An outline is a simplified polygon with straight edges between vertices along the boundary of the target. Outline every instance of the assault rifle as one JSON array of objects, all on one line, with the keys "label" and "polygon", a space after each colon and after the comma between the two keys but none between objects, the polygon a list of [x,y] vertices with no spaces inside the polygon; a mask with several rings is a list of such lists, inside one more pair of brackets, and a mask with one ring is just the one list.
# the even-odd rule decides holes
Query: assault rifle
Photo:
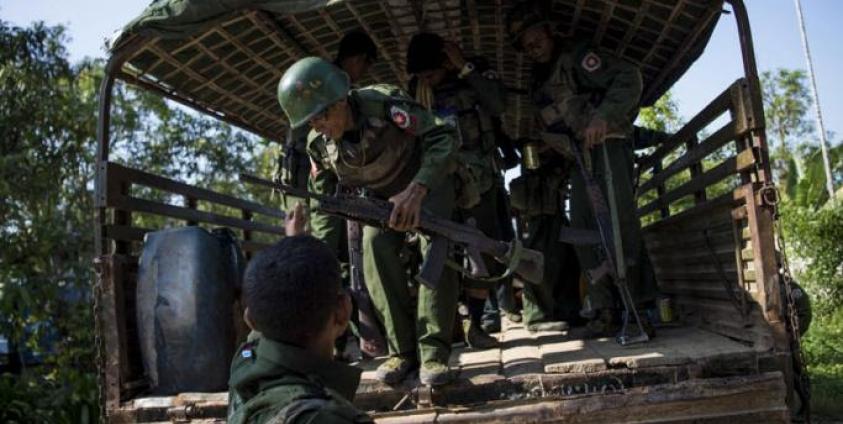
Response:
[{"label": "assault rifle", "polygon": [[[462,249],[469,260],[471,270],[467,273],[474,278],[485,278],[489,277],[481,255],[485,254],[493,257],[500,262],[508,265],[508,269],[502,278],[513,272],[527,282],[541,285],[544,269],[544,259],[542,253],[534,250],[523,248],[519,241],[507,242],[489,238],[476,228],[431,215],[423,210],[418,231],[429,236],[431,240],[428,254],[416,278],[420,283],[435,289],[448,261],[449,245]],[[294,196],[316,200],[318,204],[317,208],[325,213],[376,227],[387,227],[393,204],[387,201],[343,194],[333,196],[319,194],[273,182],[247,174],[240,174],[241,181],[273,188]]]},{"label": "assault rifle", "polygon": [[387,346],[385,339],[379,328],[373,305],[363,276],[362,239],[362,226],[357,222],[348,220],[347,225],[348,253],[349,257],[350,290],[358,309],[358,329],[359,335],[363,342],[359,348],[370,357],[378,357],[386,354]]},{"label": "assault rifle", "polygon": [[[584,181],[589,201],[597,226],[597,232],[578,229],[571,231],[564,229],[560,235],[560,241],[580,240],[577,244],[600,244],[605,255],[605,262],[596,269],[587,271],[592,282],[599,280],[602,274],[610,274],[616,285],[624,308],[622,329],[616,338],[619,344],[624,345],[647,342],[649,337],[644,328],[628,287],[626,277],[626,267],[620,230],[620,221],[606,143],[601,144],[608,195],[608,203],[598,183],[591,173],[577,135],[578,130],[585,128],[586,122],[593,115],[591,104],[585,96],[574,96],[563,104],[553,105],[541,111],[541,116],[546,126],[552,130],[542,139],[562,155],[573,156],[577,169]],[[634,318],[638,330],[637,334],[628,334],[630,318]]]}]

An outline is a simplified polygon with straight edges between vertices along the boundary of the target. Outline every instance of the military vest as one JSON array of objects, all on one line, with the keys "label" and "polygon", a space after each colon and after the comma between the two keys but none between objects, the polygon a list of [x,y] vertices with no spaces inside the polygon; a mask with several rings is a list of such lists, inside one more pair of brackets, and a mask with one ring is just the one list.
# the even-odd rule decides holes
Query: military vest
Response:
[{"label": "military vest", "polygon": [[[476,197],[492,188],[499,171],[495,162],[495,132],[492,116],[481,107],[475,91],[462,80],[454,78],[445,81],[442,86],[438,87],[434,90],[434,103],[432,107],[432,112],[450,124],[458,128],[460,136],[460,147],[457,153],[459,165],[458,174],[463,185],[474,185],[467,190],[476,191]],[[467,204],[476,203],[469,200]]]},{"label": "military vest", "polygon": [[421,146],[416,136],[403,130],[385,116],[383,97],[371,99],[358,92],[352,92],[350,102],[358,122],[357,128],[338,141],[313,133],[310,142],[309,150],[314,160],[318,160],[324,168],[334,171],[340,184],[351,187],[365,188],[380,197],[387,198],[400,192],[411,182],[421,166]]}]

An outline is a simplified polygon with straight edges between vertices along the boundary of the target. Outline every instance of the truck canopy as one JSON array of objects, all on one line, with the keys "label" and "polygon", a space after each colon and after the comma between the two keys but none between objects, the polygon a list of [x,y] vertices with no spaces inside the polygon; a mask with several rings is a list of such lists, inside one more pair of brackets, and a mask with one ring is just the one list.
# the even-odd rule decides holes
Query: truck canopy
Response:
[{"label": "truck canopy", "polygon": [[[373,1],[283,0],[235,0],[212,2],[193,0],[159,0],[121,30],[112,42],[111,53],[122,65],[117,78],[163,94],[172,99],[270,139],[282,140],[287,132],[286,120],[275,98],[275,88],[284,70],[299,58],[312,55],[332,58],[344,33],[358,28],[370,34],[378,48],[379,60],[364,84],[378,82],[406,86],[405,53],[411,35],[421,31],[432,31],[460,44],[469,55],[487,57],[510,90],[510,107],[504,119],[507,132],[515,138],[532,134],[531,110],[525,97],[529,74],[529,60],[514,48],[505,30],[505,17],[513,2],[467,0],[465,9],[461,0],[418,1],[406,0]],[[643,105],[652,104],[678,79],[701,54],[722,12],[723,0],[591,0],[587,1],[552,1],[553,18],[561,34],[573,34],[639,65],[642,71],[644,84]]]}]

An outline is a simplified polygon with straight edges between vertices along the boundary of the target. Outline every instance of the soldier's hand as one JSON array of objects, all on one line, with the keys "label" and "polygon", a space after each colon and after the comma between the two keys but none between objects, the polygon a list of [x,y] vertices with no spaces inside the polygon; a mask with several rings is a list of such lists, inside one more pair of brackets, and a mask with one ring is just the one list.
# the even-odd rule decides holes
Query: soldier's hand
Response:
[{"label": "soldier's hand", "polygon": [[428,191],[428,188],[416,182],[412,182],[401,192],[391,197],[389,200],[394,206],[391,213],[389,221],[389,227],[397,231],[408,231],[418,226],[420,222],[421,208],[422,203]]},{"label": "soldier's hand", "polygon": [[444,44],[443,50],[449,60],[457,70],[461,70],[465,65],[466,61],[459,46],[453,42],[448,42]]},{"label": "soldier's hand", "polygon": [[297,202],[291,213],[285,218],[285,234],[288,236],[296,236],[306,234],[307,217],[304,211],[304,207],[301,202]]},{"label": "soldier's hand", "polygon": [[608,131],[608,123],[603,119],[595,116],[584,131],[583,136],[585,140],[586,148],[592,148],[603,143]]}]

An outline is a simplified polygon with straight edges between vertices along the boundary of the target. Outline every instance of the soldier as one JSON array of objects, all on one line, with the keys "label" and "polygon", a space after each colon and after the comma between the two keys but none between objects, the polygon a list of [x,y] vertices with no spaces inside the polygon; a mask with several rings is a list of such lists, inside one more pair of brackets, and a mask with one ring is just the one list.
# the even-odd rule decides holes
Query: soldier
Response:
[{"label": "soldier", "polygon": [[[366,33],[359,31],[351,31],[342,38],[334,64],[347,73],[352,85],[356,84],[367,74],[369,67],[376,61],[377,55],[376,46]],[[343,219],[322,213],[314,210],[311,214],[309,223],[314,236],[324,241],[336,250],[338,256],[341,260],[347,258],[346,231],[346,225]],[[309,179],[305,177],[308,186],[308,190],[316,193],[331,194],[335,193],[337,189],[337,176],[331,172],[310,173]],[[298,137],[296,145],[300,148],[307,172],[311,169],[309,157],[306,152],[306,147],[309,129],[306,125],[295,131]]]},{"label": "soldier", "polygon": [[[517,5],[508,16],[507,29],[514,42],[535,62],[531,74],[531,98],[540,112],[538,118],[548,138],[563,125],[575,130],[596,177],[603,185],[603,192],[607,194],[605,182],[601,176],[605,174],[602,143],[606,143],[620,219],[620,232],[622,236],[624,257],[628,266],[626,275],[632,292],[637,292],[639,251],[642,243],[638,218],[633,195],[632,146],[628,140],[638,108],[642,87],[640,71],[633,65],[569,37],[562,37],[554,33],[550,21],[550,8],[543,2],[531,1]],[[610,277],[603,277],[589,284],[586,309],[593,311],[587,328],[592,335],[612,335],[615,330],[614,323],[615,301]],[[570,214],[572,227],[597,229],[583,178],[577,171],[571,174]],[[576,246],[576,252],[582,270],[597,270],[601,264],[597,250],[591,246]],[[590,109],[587,116],[571,116],[567,104],[574,97],[587,98]],[[577,126],[572,121],[584,123]]]},{"label": "soldier", "polygon": [[245,307],[244,318],[253,331],[234,357],[231,368],[228,421],[233,424],[270,422],[297,423],[372,423],[371,419],[351,404],[360,380],[360,370],[332,360],[334,339],[345,332],[351,313],[351,299],[342,288],[338,261],[330,248],[312,236],[289,236],[259,253],[250,262],[244,277],[243,296]]},{"label": "soldier", "polygon": [[[499,203],[504,201],[496,184],[502,177],[496,156],[497,149],[494,122],[505,111],[505,89],[495,73],[482,58],[465,59],[457,44],[445,43],[441,36],[431,33],[420,33],[413,36],[409,44],[407,54],[407,72],[413,76],[410,82],[410,94],[439,117],[458,128],[461,140],[457,158],[460,171],[471,186],[463,186],[458,191],[458,220],[472,223],[487,236],[497,239],[504,239],[498,216]],[[499,346],[497,339],[488,335],[482,328],[483,310],[490,291],[496,284],[468,278],[463,278],[469,319],[464,324],[465,342],[472,348],[487,349]],[[503,274],[503,265],[493,259],[486,258],[486,265],[491,275]]]},{"label": "soldier", "polygon": [[411,297],[406,281],[407,270],[402,266],[399,255],[407,233],[418,225],[422,205],[429,213],[450,219],[454,206],[454,153],[458,136],[455,129],[420,106],[395,86],[377,85],[351,90],[346,74],[335,66],[319,58],[310,57],[298,61],[286,71],[279,84],[279,101],[294,129],[308,124],[320,135],[310,138],[308,148],[315,174],[329,170],[336,174],[340,185],[365,188],[366,195],[390,201],[394,205],[387,229],[364,227],[364,275],[373,303],[386,330],[390,358],[377,369],[377,377],[390,384],[399,382],[420,364],[420,378],[423,384],[438,385],[450,381],[451,375],[448,364],[458,289],[455,272],[446,268],[435,290],[423,285],[419,291],[417,311],[413,311]]}]

